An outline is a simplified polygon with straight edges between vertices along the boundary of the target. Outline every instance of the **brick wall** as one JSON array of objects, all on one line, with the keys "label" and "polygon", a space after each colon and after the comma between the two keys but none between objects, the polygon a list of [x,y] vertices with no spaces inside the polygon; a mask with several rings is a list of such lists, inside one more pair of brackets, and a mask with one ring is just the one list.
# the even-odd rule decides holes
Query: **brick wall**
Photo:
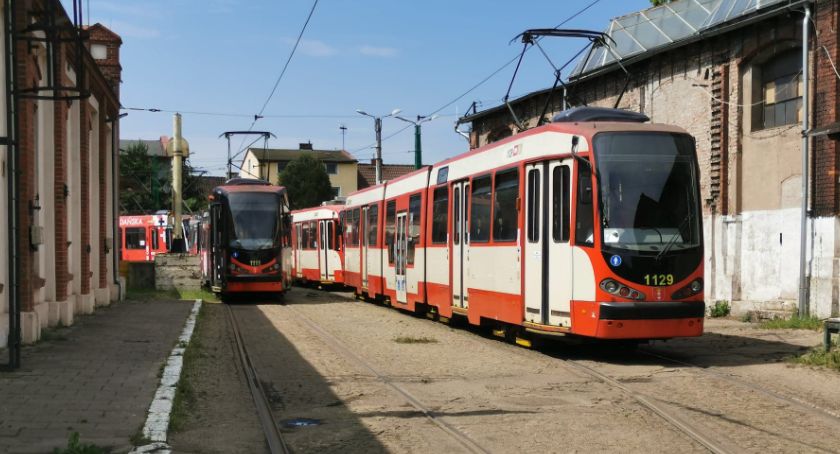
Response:
[{"label": "brick wall", "polygon": [[[814,15],[816,24],[816,35],[813,39],[814,65],[814,91],[816,101],[813,106],[813,123],[811,127],[826,125],[837,121],[837,94],[840,82],[831,65],[840,62],[837,31],[838,5],[836,1],[818,1]],[[813,147],[812,185],[814,214],[818,216],[826,216],[838,214],[838,198],[837,189],[838,175],[837,142],[824,137],[819,137]]]},{"label": "brick wall", "polygon": [[[55,259],[56,301],[63,301],[67,300],[67,289],[69,277],[67,216],[68,214],[66,189],[68,184],[67,177],[68,152],[67,135],[67,121],[69,110],[67,102],[57,102],[54,107],[54,152],[53,156],[55,173],[54,178],[54,187],[56,251]],[[62,45],[57,50],[56,60],[62,62],[66,56],[66,45]],[[63,84],[69,84],[69,80],[63,70],[60,75]]]},{"label": "brick wall", "polygon": [[81,222],[81,275],[77,278],[81,279],[81,293],[85,295],[89,294],[91,289],[91,254],[92,250],[90,234],[90,134],[91,127],[90,110],[87,100],[83,100],[80,104],[79,142],[80,146],[78,151],[80,164],[81,196],[82,201],[80,218]]}]

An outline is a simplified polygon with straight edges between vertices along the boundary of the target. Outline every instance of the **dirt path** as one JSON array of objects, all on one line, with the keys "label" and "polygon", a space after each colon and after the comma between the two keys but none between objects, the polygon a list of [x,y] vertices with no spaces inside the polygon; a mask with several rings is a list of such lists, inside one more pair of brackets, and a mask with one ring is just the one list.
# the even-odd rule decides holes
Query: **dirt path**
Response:
[{"label": "dirt path", "polygon": [[[704,447],[639,403],[633,396],[586,373],[582,365],[614,379],[713,436],[728,450],[740,452],[837,452],[840,447],[840,403],[840,374],[787,364],[781,359],[820,342],[818,333],[803,331],[759,331],[737,322],[709,320],[707,336],[657,343],[634,352],[553,342],[535,351],[519,348],[465,329],[457,329],[376,305],[352,301],[333,294],[297,288],[286,297],[286,305],[234,306],[247,347],[270,397],[285,438],[294,452],[468,452],[471,447],[440,428],[441,424],[452,428],[488,452],[540,451],[559,452],[643,452],[647,451],[704,452]],[[223,370],[236,366],[230,349],[228,355],[217,355],[213,371],[219,375],[215,394],[201,398],[228,401],[225,405],[209,404],[204,410],[233,412],[237,424],[249,426],[250,431],[239,431],[239,440],[260,448],[259,429],[246,388],[229,385],[242,379]],[[192,450],[199,451],[205,439],[196,436]],[[207,413],[201,423],[211,425],[214,417]],[[780,397],[806,403],[810,409]]]}]

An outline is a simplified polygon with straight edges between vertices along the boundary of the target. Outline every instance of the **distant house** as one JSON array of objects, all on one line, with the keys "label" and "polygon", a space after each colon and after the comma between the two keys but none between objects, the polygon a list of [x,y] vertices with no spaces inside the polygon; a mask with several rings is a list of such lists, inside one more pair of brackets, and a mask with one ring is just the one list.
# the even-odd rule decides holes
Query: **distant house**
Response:
[{"label": "distant house", "polygon": [[315,150],[311,143],[301,143],[298,149],[249,148],[242,162],[240,173],[241,178],[263,179],[275,184],[279,184],[279,176],[289,162],[305,154],[311,154],[322,162],[330,179],[334,197],[342,197],[357,190],[358,186],[357,166],[358,162],[347,152],[343,150]]},{"label": "distant house", "polygon": [[[387,181],[392,180],[398,177],[416,170],[414,165],[402,164],[382,164],[382,180]],[[375,164],[371,163],[372,164],[358,164],[358,189],[361,189],[372,186],[376,184],[375,177]]]}]

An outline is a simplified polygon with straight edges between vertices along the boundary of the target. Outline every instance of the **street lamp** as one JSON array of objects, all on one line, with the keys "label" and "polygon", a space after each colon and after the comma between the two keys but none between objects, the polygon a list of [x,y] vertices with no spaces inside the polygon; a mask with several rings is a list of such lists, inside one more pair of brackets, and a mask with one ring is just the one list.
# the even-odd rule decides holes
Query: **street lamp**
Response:
[{"label": "street lamp", "polygon": [[435,119],[439,116],[435,114],[429,117],[417,115],[417,120],[415,121],[404,118],[400,116],[394,116],[398,119],[413,124],[415,127],[415,169],[419,169],[422,165],[421,131],[421,124]]},{"label": "street lamp", "polygon": [[367,113],[357,108],[356,112],[362,115],[373,118],[375,123],[376,145],[375,174],[376,184],[381,184],[381,166],[382,162],[381,155],[382,149],[381,144],[382,140],[381,139],[382,119],[385,118],[395,116],[402,111],[399,109],[394,109],[390,114],[383,116],[375,116]]}]

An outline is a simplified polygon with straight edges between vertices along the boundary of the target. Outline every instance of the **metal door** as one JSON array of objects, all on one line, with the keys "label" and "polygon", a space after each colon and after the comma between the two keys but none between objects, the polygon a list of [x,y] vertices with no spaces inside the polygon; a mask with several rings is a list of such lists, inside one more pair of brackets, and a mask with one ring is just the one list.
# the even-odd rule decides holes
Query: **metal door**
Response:
[{"label": "metal door", "polygon": [[452,196],[451,200],[452,220],[450,250],[451,263],[452,303],[453,307],[468,308],[468,292],[465,283],[465,269],[467,265],[467,255],[469,240],[468,231],[467,208],[469,185],[466,181],[452,183]]},{"label": "metal door", "polygon": [[361,220],[362,224],[359,230],[361,237],[359,240],[360,242],[361,277],[362,283],[362,288],[367,289],[368,287],[368,252],[369,246],[368,241],[370,224],[368,207],[363,207],[361,210]]},{"label": "metal door", "polygon": [[[329,251],[332,251],[336,250],[335,243],[336,239],[335,232],[335,221],[324,221],[327,228],[325,252],[325,262],[329,263],[329,257],[336,255]],[[333,266],[329,266],[326,271],[327,280],[333,281],[335,277],[335,268],[341,265],[339,264],[334,264]]]},{"label": "metal door", "polygon": [[407,212],[402,212],[397,215],[397,226],[395,248],[395,262],[396,296],[399,303],[407,303],[406,288],[407,242]]},{"label": "metal door", "polygon": [[221,210],[221,204],[213,204],[210,206],[211,226],[211,249],[210,253],[211,259],[211,287],[215,291],[220,291],[223,284],[226,265],[224,260],[223,233]]},{"label": "metal door", "polygon": [[328,278],[328,258],[327,253],[328,249],[327,230],[326,225],[327,221],[321,220],[318,225],[319,233],[318,250],[320,278],[321,281],[326,281]]},{"label": "metal door", "polygon": [[570,318],[569,311],[573,280],[572,266],[572,250],[569,244],[570,214],[570,162],[551,161],[527,165],[525,181],[525,245],[524,249],[525,275],[525,320],[534,323],[559,326],[569,326]]}]

